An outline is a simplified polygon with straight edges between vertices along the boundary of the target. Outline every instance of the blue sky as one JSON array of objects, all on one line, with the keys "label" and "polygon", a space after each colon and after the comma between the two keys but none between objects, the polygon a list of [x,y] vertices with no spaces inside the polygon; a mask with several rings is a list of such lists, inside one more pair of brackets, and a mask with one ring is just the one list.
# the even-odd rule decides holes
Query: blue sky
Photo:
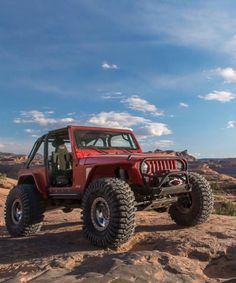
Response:
[{"label": "blue sky", "polygon": [[20,152],[27,153],[36,138],[49,129],[60,127],[69,124],[83,124],[101,126],[128,127],[134,129],[145,150],[158,148],[182,150],[187,149],[198,157],[236,157],[236,11],[236,1],[164,1],[148,0],[124,1],[61,0],[41,1],[5,1],[0,2],[0,151]]}]

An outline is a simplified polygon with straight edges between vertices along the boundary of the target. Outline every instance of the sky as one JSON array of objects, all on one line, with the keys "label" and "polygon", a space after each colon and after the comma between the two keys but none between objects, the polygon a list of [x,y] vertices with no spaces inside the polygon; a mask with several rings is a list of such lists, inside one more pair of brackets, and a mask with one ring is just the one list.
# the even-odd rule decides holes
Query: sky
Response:
[{"label": "sky", "polygon": [[0,7],[0,152],[28,153],[37,137],[52,129],[71,124],[103,126],[133,129],[144,150],[164,149],[186,150],[200,158],[207,157],[236,157],[236,2],[228,0],[200,1],[116,0],[66,0],[37,1],[33,0],[1,0]]}]

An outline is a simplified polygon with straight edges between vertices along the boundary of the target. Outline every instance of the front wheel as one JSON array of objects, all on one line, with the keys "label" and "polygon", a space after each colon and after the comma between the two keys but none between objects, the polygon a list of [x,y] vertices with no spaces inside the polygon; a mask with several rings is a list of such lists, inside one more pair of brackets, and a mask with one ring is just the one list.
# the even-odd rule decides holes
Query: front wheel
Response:
[{"label": "front wheel", "polygon": [[40,193],[36,190],[35,186],[31,185],[19,185],[10,191],[7,197],[5,208],[5,219],[6,227],[10,235],[14,237],[28,236],[37,232],[40,230],[43,223],[44,203],[44,201]]},{"label": "front wheel", "polygon": [[188,194],[182,197],[179,197],[178,202],[172,205],[169,210],[169,214],[172,219],[179,225],[184,226],[193,226],[202,223],[206,221],[210,215],[213,209],[213,205],[214,203],[212,191],[210,185],[206,179],[202,176],[196,173],[189,173],[189,180],[192,187],[192,191]]},{"label": "front wheel", "polygon": [[135,202],[134,195],[127,183],[117,178],[103,178],[95,181],[91,183],[85,192],[82,205],[83,227],[86,237],[95,245],[101,247],[117,247],[127,241],[133,233],[135,228]]}]

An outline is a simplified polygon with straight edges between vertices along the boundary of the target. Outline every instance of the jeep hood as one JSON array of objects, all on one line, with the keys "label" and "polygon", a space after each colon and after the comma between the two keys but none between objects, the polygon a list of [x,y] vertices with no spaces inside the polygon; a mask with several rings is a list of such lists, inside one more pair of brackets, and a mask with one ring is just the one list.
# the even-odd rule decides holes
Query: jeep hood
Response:
[{"label": "jeep hood", "polygon": [[119,154],[100,154],[92,156],[89,156],[84,159],[84,163],[85,165],[99,163],[118,163],[122,162],[121,163],[125,162],[125,163],[129,162],[133,163],[137,161],[140,161],[145,158],[174,158],[178,155],[174,154],[160,153],[131,153],[123,154],[125,153]]}]

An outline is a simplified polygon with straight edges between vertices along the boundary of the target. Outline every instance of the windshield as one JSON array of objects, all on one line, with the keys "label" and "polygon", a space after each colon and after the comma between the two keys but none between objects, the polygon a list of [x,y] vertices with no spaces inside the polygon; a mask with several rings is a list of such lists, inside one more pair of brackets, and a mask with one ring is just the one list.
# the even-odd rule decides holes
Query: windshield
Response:
[{"label": "windshield", "polygon": [[138,149],[133,137],[130,133],[114,132],[105,131],[85,130],[75,130],[75,138],[78,148],[89,149],[120,149],[133,150]]}]

